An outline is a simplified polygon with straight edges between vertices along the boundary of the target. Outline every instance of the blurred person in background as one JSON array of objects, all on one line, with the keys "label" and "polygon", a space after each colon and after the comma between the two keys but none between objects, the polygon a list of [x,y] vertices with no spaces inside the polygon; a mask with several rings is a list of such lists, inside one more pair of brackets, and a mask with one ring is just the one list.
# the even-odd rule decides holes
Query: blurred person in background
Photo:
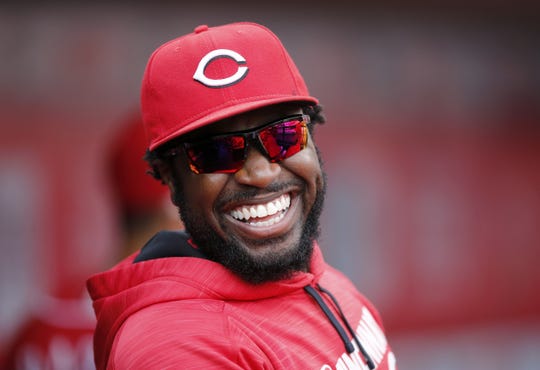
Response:
[{"label": "blurred person in background", "polygon": [[95,369],[92,359],[92,336],[96,322],[91,313],[91,307],[88,297],[82,294],[80,286],[70,287],[66,285],[53,294],[44,294],[39,297],[38,302],[11,338],[6,349],[6,357],[2,369],[7,370],[56,370],[63,369],[86,370]]},{"label": "blurred person in background", "polygon": [[167,42],[152,53],[144,75],[142,90],[142,112],[148,138],[147,158],[157,179],[168,186],[187,232],[161,232],[152,237],[139,253],[135,253],[111,269],[89,278],[88,285],[98,320],[94,341],[97,369],[162,369],[167,368],[200,369],[396,369],[395,358],[387,342],[379,315],[373,306],[342,273],[325,263],[317,241],[326,185],[318,150],[312,138],[316,124],[325,122],[318,100],[310,95],[299,71],[278,38],[268,28],[252,23],[237,23],[217,27],[199,26],[192,33]]},{"label": "blurred person in background", "polygon": [[177,209],[171,204],[169,189],[152,178],[148,164],[143,159],[146,149],[146,138],[139,111],[132,115],[116,134],[114,138],[109,145],[109,156],[106,160],[107,168],[107,176],[110,180],[111,198],[119,220],[120,240],[122,247],[118,249],[119,254],[117,259],[122,259],[135,252],[153,235],[159,230],[177,230],[183,228],[183,224],[178,222]]},{"label": "blurred person in background", "polygon": [[[92,338],[96,323],[89,298],[82,282],[67,282],[52,296],[46,295],[15,334],[7,348],[5,362],[1,368],[7,370],[88,370],[95,369],[93,357]],[[118,219],[119,247],[115,252],[114,260],[126,257],[140,247],[142,241],[160,230],[181,227],[176,216],[176,208],[171,205],[168,188],[158,183],[148,174],[149,168],[143,158],[146,147],[143,127],[137,112],[129,116],[117,131],[108,145],[105,166],[105,174],[114,204],[113,209]]]}]

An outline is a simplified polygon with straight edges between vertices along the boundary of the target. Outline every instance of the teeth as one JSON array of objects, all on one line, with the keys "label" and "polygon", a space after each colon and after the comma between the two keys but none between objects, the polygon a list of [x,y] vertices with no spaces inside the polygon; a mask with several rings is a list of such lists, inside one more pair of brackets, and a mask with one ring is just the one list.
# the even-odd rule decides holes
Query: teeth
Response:
[{"label": "teeth", "polygon": [[268,214],[268,212],[265,206],[261,205],[258,205],[257,208],[257,217],[262,218],[262,217],[266,217]]},{"label": "teeth", "polygon": [[243,206],[235,209],[230,212],[230,215],[237,220],[243,220],[247,221],[251,219],[262,218],[269,216],[278,215],[270,220],[260,221],[251,221],[249,225],[260,226],[269,226],[277,222],[283,218],[285,212],[290,206],[290,198],[289,194],[284,194],[274,201],[263,204],[248,206]]},{"label": "teeth", "polygon": [[272,202],[268,204],[267,209],[267,214],[269,215],[273,215],[278,212],[278,208],[275,204],[275,203]]},{"label": "teeth", "polygon": [[271,219],[265,221],[255,222],[250,222],[249,224],[252,226],[259,227],[263,227],[270,226],[278,222],[284,217],[284,213],[282,213],[277,216]]}]

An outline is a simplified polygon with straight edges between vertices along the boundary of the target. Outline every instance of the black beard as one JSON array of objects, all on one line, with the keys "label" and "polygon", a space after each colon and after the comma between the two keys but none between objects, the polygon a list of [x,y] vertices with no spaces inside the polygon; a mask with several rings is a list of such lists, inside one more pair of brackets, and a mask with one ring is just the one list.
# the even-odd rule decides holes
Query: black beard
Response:
[{"label": "black beard", "polygon": [[[319,235],[319,221],[323,206],[326,190],[326,177],[323,171],[324,180],[317,190],[315,201],[308,215],[302,230],[301,237],[296,248],[291,248],[280,254],[267,254],[261,257],[255,257],[249,254],[247,250],[242,247],[236,237],[232,236],[224,240],[202,219],[192,214],[181,189],[181,182],[173,175],[174,189],[174,202],[179,208],[179,213],[187,231],[195,243],[208,258],[226,267],[245,281],[254,284],[260,284],[265,282],[276,281],[289,278],[295,272],[308,270],[313,250],[313,242]],[[266,244],[275,241],[279,241],[280,237],[273,239],[265,239],[262,243]]]}]

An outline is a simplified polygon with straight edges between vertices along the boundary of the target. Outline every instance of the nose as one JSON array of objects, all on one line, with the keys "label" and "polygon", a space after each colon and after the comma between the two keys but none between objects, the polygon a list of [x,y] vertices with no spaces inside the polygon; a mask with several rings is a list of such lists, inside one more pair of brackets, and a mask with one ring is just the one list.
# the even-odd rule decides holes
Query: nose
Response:
[{"label": "nose", "polygon": [[272,163],[257,149],[253,147],[250,147],[245,161],[243,167],[234,174],[236,181],[241,184],[262,188],[266,187],[277,178],[281,171],[281,167],[279,163]]}]

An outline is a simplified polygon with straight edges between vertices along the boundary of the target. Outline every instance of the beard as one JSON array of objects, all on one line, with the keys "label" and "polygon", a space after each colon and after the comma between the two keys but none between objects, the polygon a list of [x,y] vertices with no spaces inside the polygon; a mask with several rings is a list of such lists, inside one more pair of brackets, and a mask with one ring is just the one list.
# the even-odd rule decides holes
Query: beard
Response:
[{"label": "beard", "polygon": [[[257,284],[290,278],[295,272],[308,270],[313,250],[313,243],[319,235],[320,229],[319,219],[322,212],[326,190],[326,176],[323,171],[323,180],[317,190],[315,200],[307,216],[301,231],[301,235],[295,246],[279,253],[267,253],[259,256],[255,256],[249,253],[248,248],[242,247],[241,241],[232,233],[223,239],[203,218],[192,213],[181,188],[181,183],[175,173],[173,177],[174,195],[173,200],[179,209],[180,216],[193,241],[208,258],[222,265],[248,283]],[[267,245],[280,241],[287,236],[258,240],[250,240],[255,245]],[[250,190],[241,195],[245,198],[249,197]],[[270,191],[280,191],[276,188],[269,188]]]}]

